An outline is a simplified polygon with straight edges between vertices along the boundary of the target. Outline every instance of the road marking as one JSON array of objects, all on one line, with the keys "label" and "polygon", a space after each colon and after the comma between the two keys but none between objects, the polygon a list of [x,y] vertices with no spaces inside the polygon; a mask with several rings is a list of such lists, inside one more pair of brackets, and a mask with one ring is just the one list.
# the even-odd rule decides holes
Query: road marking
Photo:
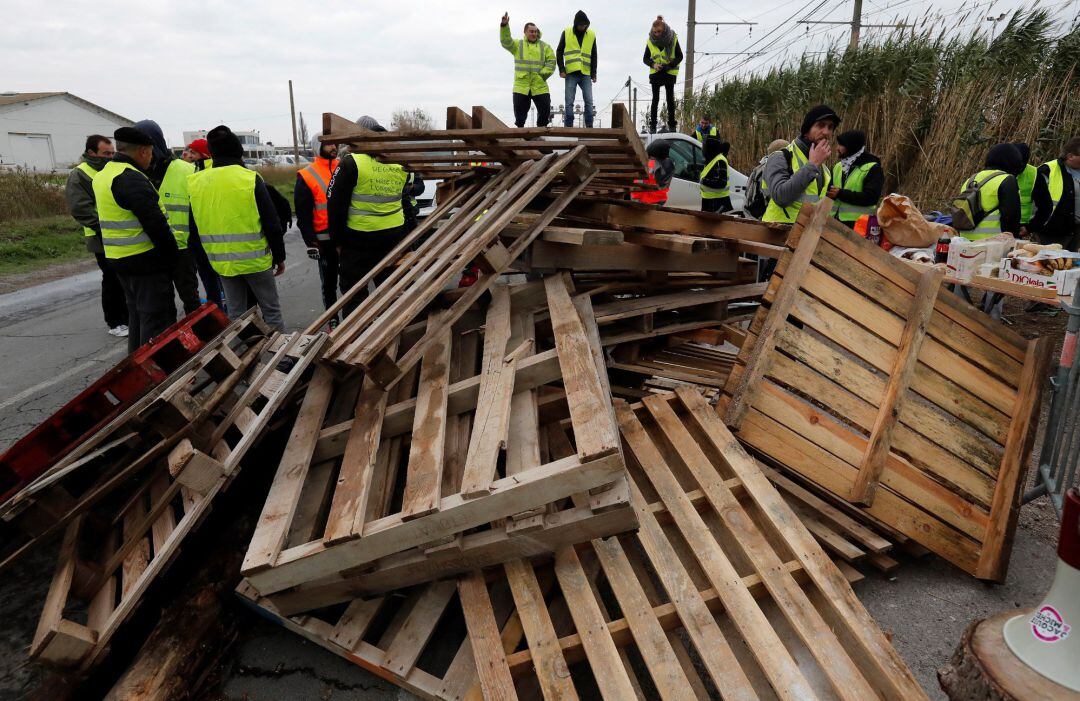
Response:
[{"label": "road marking", "polygon": [[0,404],[0,411],[25,400],[46,389],[92,367],[97,364],[122,354],[126,353],[126,344],[80,364],[46,381],[37,384],[11,397]]}]

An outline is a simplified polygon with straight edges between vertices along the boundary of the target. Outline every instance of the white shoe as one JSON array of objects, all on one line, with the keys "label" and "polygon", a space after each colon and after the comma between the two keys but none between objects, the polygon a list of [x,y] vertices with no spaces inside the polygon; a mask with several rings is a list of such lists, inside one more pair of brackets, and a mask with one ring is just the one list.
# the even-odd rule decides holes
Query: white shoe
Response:
[{"label": "white shoe", "polygon": [[113,328],[109,329],[108,333],[114,336],[123,338],[129,336],[129,326],[121,324]]}]

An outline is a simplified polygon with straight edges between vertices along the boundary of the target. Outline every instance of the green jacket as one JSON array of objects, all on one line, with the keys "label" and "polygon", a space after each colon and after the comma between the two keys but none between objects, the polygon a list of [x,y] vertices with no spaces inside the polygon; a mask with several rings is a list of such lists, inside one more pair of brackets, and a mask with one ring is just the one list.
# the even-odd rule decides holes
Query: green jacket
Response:
[{"label": "green jacket", "polygon": [[549,94],[547,79],[555,72],[556,66],[555,51],[547,44],[539,39],[534,43],[523,39],[513,40],[509,26],[500,26],[500,35],[501,45],[515,57],[515,75],[513,92],[525,95],[536,95]]}]

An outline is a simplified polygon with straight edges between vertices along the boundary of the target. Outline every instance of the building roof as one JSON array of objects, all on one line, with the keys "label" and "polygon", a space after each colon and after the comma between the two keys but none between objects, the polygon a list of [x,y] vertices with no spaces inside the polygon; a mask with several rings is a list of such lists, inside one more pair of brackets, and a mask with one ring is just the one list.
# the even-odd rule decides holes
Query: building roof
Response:
[{"label": "building roof", "polygon": [[0,108],[7,106],[54,97],[63,96],[85,107],[98,111],[112,117],[126,125],[134,124],[134,121],[70,93],[61,91],[57,92],[27,92],[23,93],[13,92],[0,93]]}]

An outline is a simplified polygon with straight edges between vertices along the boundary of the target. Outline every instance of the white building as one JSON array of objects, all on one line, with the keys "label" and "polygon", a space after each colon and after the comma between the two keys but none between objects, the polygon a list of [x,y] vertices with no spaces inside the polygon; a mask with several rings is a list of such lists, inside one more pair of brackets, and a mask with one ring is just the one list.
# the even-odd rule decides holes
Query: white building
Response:
[{"label": "white building", "polygon": [[0,93],[0,167],[9,168],[16,167],[45,172],[68,168],[77,163],[84,150],[86,137],[92,134],[101,134],[112,138],[113,131],[122,126],[132,126],[133,121],[66,92],[8,93]]},{"label": "white building", "polygon": [[[244,148],[244,157],[249,158],[266,158],[275,155],[275,146],[262,143],[259,130],[253,131],[234,131]],[[206,138],[207,130],[198,130],[196,131],[183,131],[183,137],[185,145],[197,139]]]}]

